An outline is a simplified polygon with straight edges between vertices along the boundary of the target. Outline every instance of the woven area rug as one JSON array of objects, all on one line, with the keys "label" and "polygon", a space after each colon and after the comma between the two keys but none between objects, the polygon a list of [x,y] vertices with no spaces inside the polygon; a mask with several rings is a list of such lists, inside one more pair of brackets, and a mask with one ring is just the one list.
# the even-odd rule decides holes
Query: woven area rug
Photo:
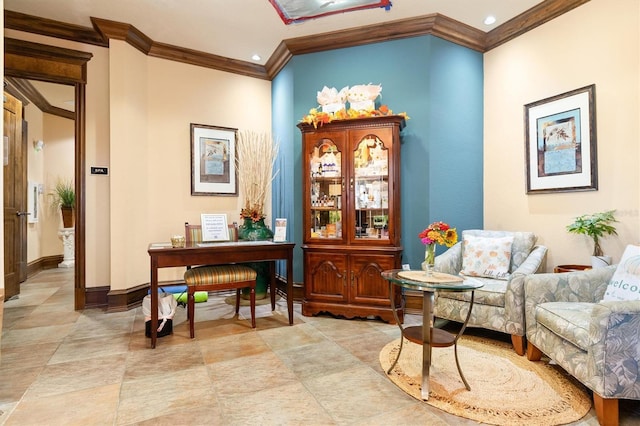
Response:
[{"label": "woven area rug", "polygon": [[[453,347],[432,349],[432,362],[430,370],[430,397],[426,403],[452,414],[488,424],[501,425],[560,425],[580,420],[591,408],[591,399],[583,386],[554,367],[542,362],[531,362],[524,356],[517,355],[507,343],[470,336],[463,336],[458,343],[458,354],[462,370],[471,388],[467,392],[456,368]],[[406,340],[399,361],[388,376],[399,388],[420,401],[422,347]],[[397,356],[401,340],[397,339],[384,347],[380,354],[380,362],[385,373]]]}]

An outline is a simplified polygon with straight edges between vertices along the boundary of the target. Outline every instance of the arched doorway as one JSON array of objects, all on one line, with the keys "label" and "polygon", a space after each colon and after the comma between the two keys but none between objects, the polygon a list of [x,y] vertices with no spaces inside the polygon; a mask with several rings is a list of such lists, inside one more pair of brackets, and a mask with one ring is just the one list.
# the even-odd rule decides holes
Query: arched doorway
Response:
[{"label": "arched doorway", "polygon": [[76,218],[75,244],[74,309],[79,310],[84,309],[86,301],[85,294],[85,159],[86,152],[85,147],[85,100],[87,69],[87,63],[93,55],[89,53],[8,38],[4,38],[5,56],[4,70],[5,76],[38,80],[75,86],[75,168]]}]

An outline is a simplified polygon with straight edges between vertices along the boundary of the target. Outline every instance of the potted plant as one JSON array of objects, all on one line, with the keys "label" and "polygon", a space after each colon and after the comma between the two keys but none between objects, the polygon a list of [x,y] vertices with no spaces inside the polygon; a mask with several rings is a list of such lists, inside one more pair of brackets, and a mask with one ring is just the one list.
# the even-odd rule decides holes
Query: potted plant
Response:
[{"label": "potted plant", "polygon": [[600,239],[609,235],[617,235],[617,231],[613,223],[617,221],[614,216],[615,210],[605,211],[605,212],[583,215],[575,218],[574,222],[566,227],[567,231],[571,233],[587,235],[593,239],[594,244],[594,248],[592,256],[592,267],[599,267],[606,266],[611,264],[611,256],[604,256],[600,243]]},{"label": "potted plant", "polygon": [[60,208],[62,215],[64,228],[70,228],[74,227],[75,218],[74,214],[75,198],[75,191],[73,183],[71,180],[58,179],[53,190],[50,194],[52,207]]}]

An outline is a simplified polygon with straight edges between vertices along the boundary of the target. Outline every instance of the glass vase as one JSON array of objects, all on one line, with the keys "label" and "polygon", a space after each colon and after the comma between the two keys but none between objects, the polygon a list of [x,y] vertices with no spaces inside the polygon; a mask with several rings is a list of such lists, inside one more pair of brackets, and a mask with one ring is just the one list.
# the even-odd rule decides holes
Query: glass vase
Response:
[{"label": "glass vase", "polygon": [[432,276],[434,271],[435,255],[435,244],[428,244],[425,248],[425,259],[422,265],[422,269],[425,270],[427,276]]}]

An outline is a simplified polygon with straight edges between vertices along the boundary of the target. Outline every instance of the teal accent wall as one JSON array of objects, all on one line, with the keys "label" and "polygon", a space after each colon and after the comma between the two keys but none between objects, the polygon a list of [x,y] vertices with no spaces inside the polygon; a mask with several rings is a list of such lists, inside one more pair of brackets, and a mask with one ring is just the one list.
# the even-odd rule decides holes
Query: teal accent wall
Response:
[{"label": "teal accent wall", "polygon": [[[483,227],[483,57],[480,53],[433,36],[411,38],[310,54],[295,56],[273,81],[273,130],[276,135],[287,135],[281,141],[281,154],[293,170],[285,175],[280,192],[274,191],[274,206],[284,205],[283,215],[290,220],[289,238],[297,244],[294,266],[294,281],[303,282],[301,243],[302,239],[302,187],[301,134],[295,126],[310,109],[317,106],[316,93],[325,86],[338,88],[368,83],[381,84],[383,92],[375,105],[385,104],[395,112],[406,112],[410,118],[402,134],[401,163],[401,206],[403,261],[418,269],[424,257],[424,247],[416,236],[432,221],[443,220],[460,231]],[[438,246],[438,255],[445,249]]]}]

